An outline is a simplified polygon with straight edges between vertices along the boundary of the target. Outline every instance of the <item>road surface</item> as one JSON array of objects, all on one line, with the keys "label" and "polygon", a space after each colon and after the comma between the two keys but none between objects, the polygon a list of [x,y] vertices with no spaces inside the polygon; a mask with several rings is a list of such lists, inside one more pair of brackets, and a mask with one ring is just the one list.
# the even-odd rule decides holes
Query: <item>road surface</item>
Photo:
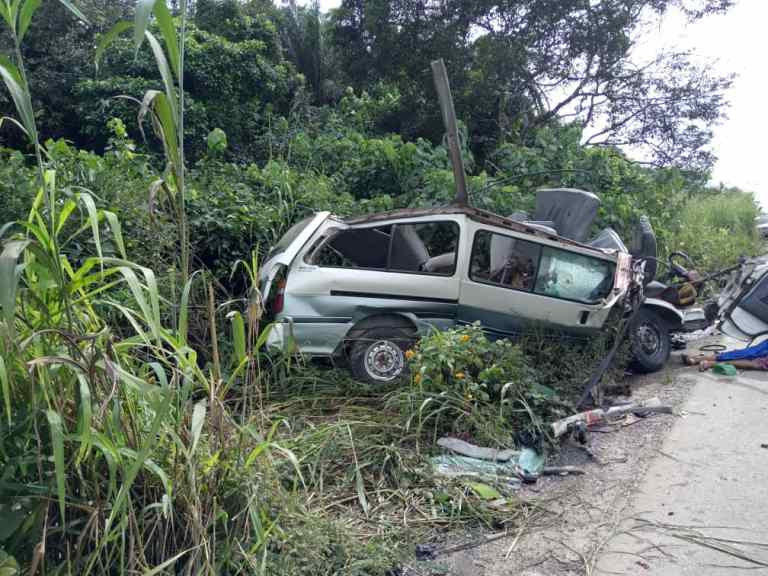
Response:
[{"label": "road surface", "polygon": [[[768,373],[740,371],[736,377],[718,377],[710,373],[692,373],[695,382],[681,409],[692,417],[677,419],[639,485],[629,511],[632,518],[622,525],[630,531],[610,540],[597,565],[596,574],[647,574],[655,576],[724,576],[743,572],[742,568],[750,568],[750,573],[768,574]],[[766,544],[745,546],[743,540]]]}]

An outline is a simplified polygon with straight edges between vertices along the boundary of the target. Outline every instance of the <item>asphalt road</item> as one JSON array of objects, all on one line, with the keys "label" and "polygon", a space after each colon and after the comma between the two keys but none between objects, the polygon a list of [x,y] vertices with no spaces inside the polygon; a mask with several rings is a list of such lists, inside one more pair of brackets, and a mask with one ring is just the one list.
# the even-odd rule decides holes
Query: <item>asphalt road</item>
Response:
[{"label": "asphalt road", "polygon": [[768,574],[768,373],[741,371],[736,377],[719,377],[710,373],[690,374],[696,381],[683,407],[687,417],[677,419],[642,479],[626,517],[604,548],[595,573],[665,576],[722,576],[745,573]]}]

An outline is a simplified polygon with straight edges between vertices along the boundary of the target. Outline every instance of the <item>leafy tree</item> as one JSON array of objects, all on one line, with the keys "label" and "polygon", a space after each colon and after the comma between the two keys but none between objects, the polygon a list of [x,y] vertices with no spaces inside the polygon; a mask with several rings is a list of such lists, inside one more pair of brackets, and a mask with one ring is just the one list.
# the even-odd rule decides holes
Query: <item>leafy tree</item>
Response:
[{"label": "leafy tree", "polygon": [[658,165],[670,163],[700,169],[709,167],[714,159],[706,149],[712,137],[710,128],[722,115],[730,79],[717,76],[684,53],[662,53],[649,63],[635,62],[632,49],[650,14],[661,15],[673,8],[681,8],[691,20],[730,8],[731,0],[507,0],[503,2],[452,0],[435,4],[421,0],[344,0],[340,9],[333,13],[331,38],[347,81],[361,90],[381,80],[395,84],[403,97],[400,131],[410,137],[427,136],[435,140],[442,132],[432,92],[428,61],[438,57],[446,58],[460,117],[467,119],[474,149],[484,157],[499,141],[526,142],[533,130],[555,119],[575,120],[591,128],[587,140],[594,145],[625,145],[645,150],[648,160]]}]

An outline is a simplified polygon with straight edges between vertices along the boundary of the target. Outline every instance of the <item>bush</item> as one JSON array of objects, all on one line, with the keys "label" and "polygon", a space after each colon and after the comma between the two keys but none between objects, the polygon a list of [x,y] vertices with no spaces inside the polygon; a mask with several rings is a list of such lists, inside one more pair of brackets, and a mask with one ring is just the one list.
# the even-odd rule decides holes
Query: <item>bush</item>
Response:
[{"label": "bush", "polygon": [[433,421],[436,430],[468,434],[482,441],[510,442],[509,435],[527,430],[540,437],[546,435],[545,424],[564,415],[570,407],[559,399],[556,391],[538,382],[538,376],[520,346],[506,339],[489,340],[478,323],[469,326],[436,332],[422,339],[413,350],[407,352],[413,376],[411,394],[422,401],[415,413],[422,427],[426,421]]},{"label": "bush", "polygon": [[757,231],[755,218],[759,215],[759,211],[752,194],[732,190],[724,192],[698,196],[691,199],[682,211],[678,226],[672,232],[670,242],[671,249],[685,252],[690,256],[699,271],[711,272],[735,264],[740,256],[753,256],[760,252],[762,244]]}]

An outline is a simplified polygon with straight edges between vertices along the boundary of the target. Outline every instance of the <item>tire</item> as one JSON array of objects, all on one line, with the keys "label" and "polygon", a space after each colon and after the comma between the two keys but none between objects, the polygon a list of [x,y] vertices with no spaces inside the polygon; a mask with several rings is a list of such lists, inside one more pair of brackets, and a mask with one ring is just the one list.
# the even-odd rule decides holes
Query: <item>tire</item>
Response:
[{"label": "tire", "polygon": [[409,374],[405,351],[412,347],[415,341],[413,333],[403,328],[388,327],[368,328],[352,345],[350,353],[350,368],[356,380],[373,385],[386,385],[403,379]]},{"label": "tire", "polygon": [[671,346],[671,341],[668,323],[658,314],[646,308],[641,308],[633,320],[630,328],[631,350],[633,358],[632,365],[638,371],[644,373],[652,373],[662,369],[670,356]]}]

